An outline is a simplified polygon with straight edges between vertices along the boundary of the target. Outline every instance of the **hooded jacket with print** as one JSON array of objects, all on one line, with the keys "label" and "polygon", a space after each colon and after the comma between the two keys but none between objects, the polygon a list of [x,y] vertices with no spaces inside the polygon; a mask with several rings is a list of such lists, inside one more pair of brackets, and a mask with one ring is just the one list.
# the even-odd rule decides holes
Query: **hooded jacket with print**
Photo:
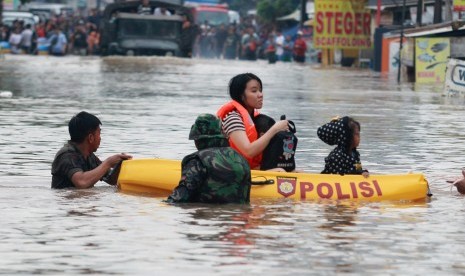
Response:
[{"label": "hooded jacket with print", "polygon": [[349,126],[350,117],[346,116],[344,117],[335,119],[328,123],[318,128],[317,133],[318,137],[324,142],[329,145],[337,145],[335,149],[325,158],[325,167],[321,173],[326,174],[338,174],[342,175],[347,174],[361,174],[368,170],[363,170],[360,159],[360,155],[356,148],[350,150],[350,145],[352,142],[353,133]]}]

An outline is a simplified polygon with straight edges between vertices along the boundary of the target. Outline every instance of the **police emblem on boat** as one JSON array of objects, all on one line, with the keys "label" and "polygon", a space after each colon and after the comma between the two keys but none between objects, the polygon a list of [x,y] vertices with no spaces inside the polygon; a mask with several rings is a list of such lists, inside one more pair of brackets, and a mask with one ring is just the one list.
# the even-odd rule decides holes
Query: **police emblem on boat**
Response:
[{"label": "police emblem on boat", "polygon": [[284,197],[288,197],[294,195],[296,190],[296,178],[282,177],[277,177],[277,185],[278,193],[284,196]]}]

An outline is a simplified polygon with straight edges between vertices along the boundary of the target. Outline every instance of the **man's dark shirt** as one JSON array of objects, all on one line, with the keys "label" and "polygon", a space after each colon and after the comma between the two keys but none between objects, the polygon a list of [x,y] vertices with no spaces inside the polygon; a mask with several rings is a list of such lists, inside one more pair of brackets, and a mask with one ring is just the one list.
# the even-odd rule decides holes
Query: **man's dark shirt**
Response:
[{"label": "man's dark shirt", "polygon": [[69,140],[57,153],[53,162],[51,171],[52,175],[52,182],[51,187],[57,189],[67,188],[70,187],[75,187],[71,180],[73,174],[80,171],[84,172],[92,170],[99,166],[102,162],[92,153],[86,160],[75,143]]}]

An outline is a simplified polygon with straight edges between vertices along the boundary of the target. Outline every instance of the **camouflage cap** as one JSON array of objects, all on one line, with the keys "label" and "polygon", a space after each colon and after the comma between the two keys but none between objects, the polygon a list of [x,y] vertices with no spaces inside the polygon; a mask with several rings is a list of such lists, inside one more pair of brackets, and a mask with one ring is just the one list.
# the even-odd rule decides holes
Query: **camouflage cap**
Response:
[{"label": "camouflage cap", "polygon": [[192,126],[189,136],[189,140],[197,140],[207,138],[225,138],[222,132],[221,126],[221,122],[219,118],[212,114],[200,114],[197,118],[195,122]]}]

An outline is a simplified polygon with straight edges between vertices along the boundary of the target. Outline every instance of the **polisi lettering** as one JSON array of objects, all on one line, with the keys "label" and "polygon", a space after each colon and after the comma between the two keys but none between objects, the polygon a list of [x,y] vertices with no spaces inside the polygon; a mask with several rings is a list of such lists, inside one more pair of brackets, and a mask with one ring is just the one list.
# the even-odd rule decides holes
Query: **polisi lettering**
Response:
[{"label": "polisi lettering", "polygon": [[333,194],[333,190],[332,186],[328,183],[321,183],[317,185],[317,193],[320,198],[331,198]]},{"label": "polisi lettering", "polygon": [[335,198],[340,200],[345,199],[369,198],[373,197],[382,196],[382,191],[377,180],[371,180],[373,181],[351,182],[347,185],[343,191],[343,185],[337,182],[335,183],[319,182],[321,183],[316,184],[309,182],[300,182],[300,196],[302,199],[306,199],[308,194],[312,193],[316,193],[319,198],[326,199],[331,199],[335,194]]}]

